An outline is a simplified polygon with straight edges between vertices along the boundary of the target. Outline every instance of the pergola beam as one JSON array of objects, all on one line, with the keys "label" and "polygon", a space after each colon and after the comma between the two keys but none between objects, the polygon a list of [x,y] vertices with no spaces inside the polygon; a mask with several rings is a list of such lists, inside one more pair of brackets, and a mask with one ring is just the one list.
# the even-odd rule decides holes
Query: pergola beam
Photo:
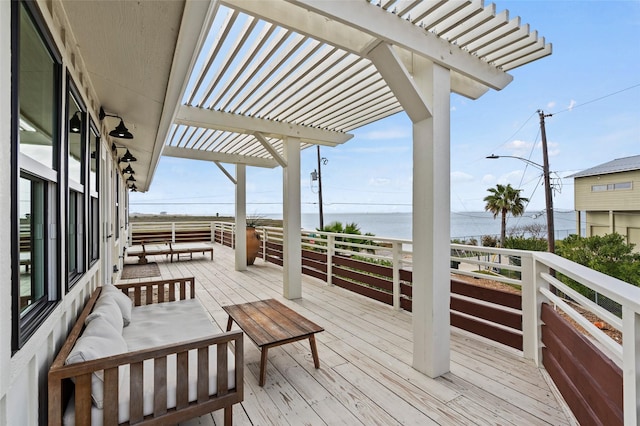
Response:
[{"label": "pergola beam", "polygon": [[250,166],[269,168],[273,168],[279,166],[278,162],[272,159],[268,158],[252,157],[234,154],[226,154],[218,152],[197,150],[186,148],[182,148],[171,146],[165,146],[163,153],[164,156],[179,158],[235,164],[244,164]]},{"label": "pergola beam", "polygon": [[259,132],[255,132],[254,135],[256,138],[262,145],[282,167],[286,167],[287,163],[285,159],[281,156],[273,146],[265,137],[264,135]]},{"label": "pergola beam", "polygon": [[[366,55],[368,46],[374,45],[378,39],[421,56],[454,72],[467,76],[480,83],[494,89],[499,90],[507,86],[512,80],[511,76],[473,55],[410,22],[400,18],[364,1],[333,2],[312,0],[287,0],[290,5],[274,2],[240,1],[227,0],[223,2],[233,8],[289,28],[297,32],[325,42],[361,56]],[[288,17],[285,23],[282,16]]]},{"label": "pergola beam", "polygon": [[304,143],[334,146],[344,143],[352,138],[351,134],[309,127],[290,123],[278,122],[271,120],[194,107],[182,105],[179,110],[175,120],[176,124],[227,131],[244,134],[254,134],[258,132],[267,137],[282,139],[289,137],[299,138]]}]

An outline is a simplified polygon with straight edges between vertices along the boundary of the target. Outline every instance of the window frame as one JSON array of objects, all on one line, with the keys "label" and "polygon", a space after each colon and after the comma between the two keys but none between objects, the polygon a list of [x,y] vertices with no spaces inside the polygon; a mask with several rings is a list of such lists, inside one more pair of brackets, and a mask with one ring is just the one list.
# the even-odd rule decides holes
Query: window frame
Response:
[{"label": "window frame", "polygon": [[[12,271],[11,275],[12,297],[11,303],[12,315],[11,351],[13,356],[23,346],[52,312],[61,296],[61,268],[54,265],[60,257],[60,241],[57,237],[60,233],[61,210],[60,206],[61,186],[60,129],[63,76],[62,57],[34,1],[16,1],[11,4],[11,127],[10,131],[11,143],[11,243]],[[52,139],[52,168],[48,167],[20,152],[20,98],[21,14],[24,8],[39,38],[50,57],[52,62]],[[43,270],[44,275],[43,296],[22,314],[20,304],[20,264],[19,183],[22,176],[31,177],[44,182],[44,216],[48,223],[43,226],[44,249]],[[49,243],[52,232],[56,237],[52,244]],[[50,224],[51,219],[55,222],[55,227]]]},{"label": "window frame", "polygon": [[[72,288],[88,270],[88,243],[89,237],[87,233],[88,205],[88,178],[89,172],[88,139],[89,129],[87,118],[86,106],[82,99],[78,90],[69,73],[67,71],[66,82],[67,87],[66,98],[64,144],[64,169],[66,173],[65,192],[66,196],[65,215],[67,228],[65,244],[66,293]],[[80,134],[80,182],[71,179],[69,174],[70,156],[70,130],[69,122],[71,118],[70,108],[72,101],[76,104],[79,110],[82,122]],[[72,235],[69,228],[71,215],[71,197],[77,198],[75,202],[75,221],[76,231]],[[71,268],[70,250],[73,243],[75,247],[75,268]]]},{"label": "window frame", "polygon": [[[101,138],[99,129],[91,119],[89,119],[89,137],[88,146],[89,152],[88,163],[88,189],[87,193],[88,203],[87,228],[88,238],[88,258],[90,267],[100,259],[101,255],[100,232],[100,222],[101,218],[100,205],[100,180]],[[95,182],[91,182],[91,162],[95,160]],[[95,149],[92,156],[92,143]]]}]

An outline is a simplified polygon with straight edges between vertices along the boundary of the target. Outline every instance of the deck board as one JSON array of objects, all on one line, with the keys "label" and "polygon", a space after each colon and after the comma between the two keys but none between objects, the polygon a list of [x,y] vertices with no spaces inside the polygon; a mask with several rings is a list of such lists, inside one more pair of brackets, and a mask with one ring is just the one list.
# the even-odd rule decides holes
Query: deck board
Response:
[{"label": "deck board", "polygon": [[[234,271],[234,251],[216,243],[214,259],[196,257],[172,263],[160,256],[151,256],[149,260],[158,262],[162,277],[196,276],[196,296],[217,324],[225,330],[227,317],[221,306],[274,298],[324,328],[324,332],[316,334],[321,369],[314,369],[309,346],[306,340],[270,349],[265,387],[259,387],[260,353],[256,346],[245,336],[245,398],[243,403],[234,407],[234,425],[331,425],[338,424],[388,425],[392,424],[441,425],[513,425],[532,424],[575,425],[563,402],[557,400],[557,392],[549,387],[545,374],[517,351],[457,329],[451,329],[451,372],[433,380],[412,368],[412,335],[411,314],[404,311],[394,311],[391,307],[304,275],[302,299],[288,300],[282,297],[282,267],[258,260],[244,272]],[[186,423],[190,425],[221,425],[223,416],[221,410]]]}]

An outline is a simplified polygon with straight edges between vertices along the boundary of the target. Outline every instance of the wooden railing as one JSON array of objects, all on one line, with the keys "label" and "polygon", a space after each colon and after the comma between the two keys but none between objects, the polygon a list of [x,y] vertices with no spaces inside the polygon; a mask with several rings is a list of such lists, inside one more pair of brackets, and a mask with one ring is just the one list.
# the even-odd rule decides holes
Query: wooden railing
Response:
[{"label": "wooden railing", "polygon": [[[640,421],[640,361],[640,288],[597,272],[550,253],[545,253],[451,244],[451,272],[462,276],[490,279],[521,289],[521,294],[513,294],[472,285],[455,278],[451,280],[451,325],[521,350],[523,356],[545,367],[581,423],[636,424]],[[412,292],[412,241],[302,230],[301,235],[303,273],[385,303],[398,310],[411,310]],[[283,228],[259,227],[262,245],[259,257],[268,262],[283,265]],[[560,273],[621,305],[622,318],[613,314],[582,296],[557,278]],[[235,228],[233,223],[213,222],[208,236],[213,241],[231,247],[235,247]],[[623,343],[616,342],[578,312],[574,306],[589,311],[623,334]],[[567,323],[566,317],[576,322],[588,333],[588,338]],[[581,347],[568,348],[566,342],[570,340]]]}]

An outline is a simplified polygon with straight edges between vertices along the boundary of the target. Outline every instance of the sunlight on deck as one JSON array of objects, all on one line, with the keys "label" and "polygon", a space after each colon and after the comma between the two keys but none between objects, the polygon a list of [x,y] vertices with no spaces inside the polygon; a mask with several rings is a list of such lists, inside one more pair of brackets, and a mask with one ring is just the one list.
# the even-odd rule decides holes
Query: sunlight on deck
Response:
[{"label": "sunlight on deck", "polygon": [[[302,341],[270,349],[265,387],[259,387],[260,352],[245,336],[245,398],[243,404],[234,406],[234,425],[322,425],[345,424],[384,425],[405,424],[426,425],[430,424],[459,425],[467,424],[560,425],[576,424],[545,377],[546,373],[537,369],[533,363],[520,357],[518,352],[455,329],[452,333],[451,372],[437,379],[428,378],[412,368],[411,313],[393,311],[391,307],[303,275],[303,298],[291,301],[282,297],[282,268],[259,260],[245,272],[234,271],[234,253],[231,248],[215,244],[213,262],[208,257],[194,254],[194,258],[171,263],[162,256],[150,257],[159,264],[162,277],[194,276],[196,280],[196,296],[209,312],[214,322],[222,329],[226,328],[227,316],[220,306],[275,298],[326,329],[316,335],[321,369],[314,369],[308,342]],[[186,423],[190,425],[222,425],[222,410]]]}]

